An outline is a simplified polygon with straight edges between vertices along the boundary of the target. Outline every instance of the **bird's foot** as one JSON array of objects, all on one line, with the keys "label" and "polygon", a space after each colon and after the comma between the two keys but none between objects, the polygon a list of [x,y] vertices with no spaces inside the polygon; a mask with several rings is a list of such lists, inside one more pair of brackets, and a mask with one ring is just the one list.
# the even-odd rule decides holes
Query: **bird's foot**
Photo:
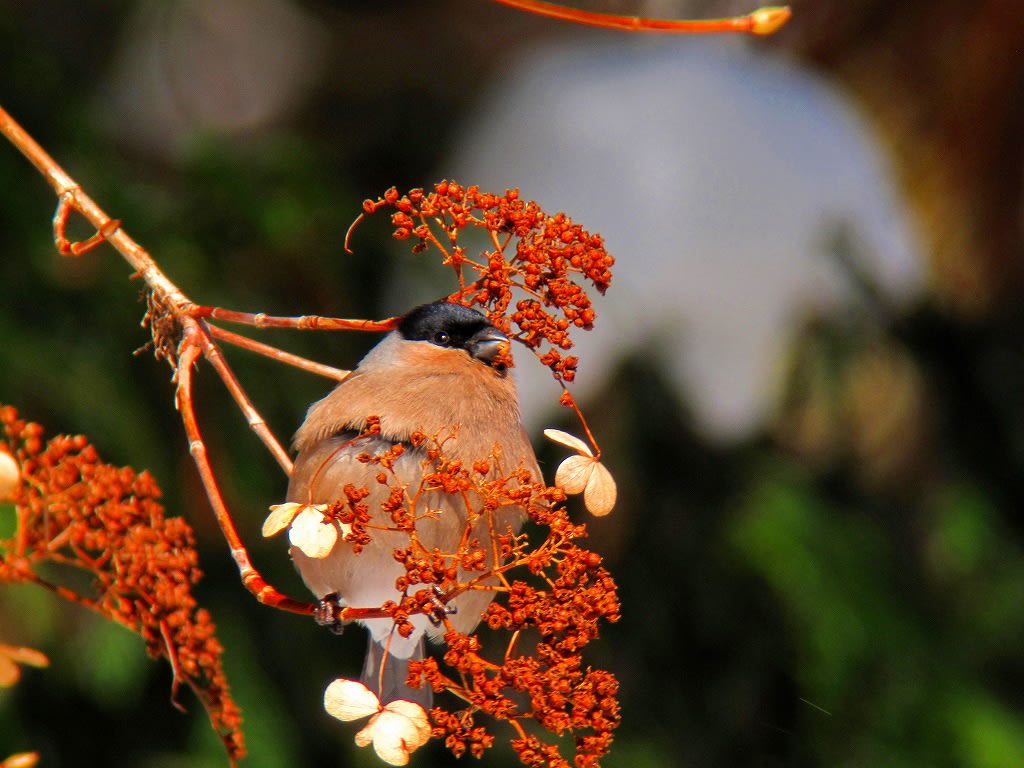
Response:
[{"label": "bird's foot", "polygon": [[439,626],[443,623],[444,617],[458,613],[457,606],[453,605],[447,604],[444,591],[436,584],[432,586],[431,591],[428,596],[429,600],[434,609],[426,614],[431,623],[435,626]]},{"label": "bird's foot", "polygon": [[339,617],[339,613],[345,606],[338,593],[331,593],[319,599],[313,614],[313,618],[319,626],[327,627],[332,632],[339,635],[343,633],[345,624]]}]

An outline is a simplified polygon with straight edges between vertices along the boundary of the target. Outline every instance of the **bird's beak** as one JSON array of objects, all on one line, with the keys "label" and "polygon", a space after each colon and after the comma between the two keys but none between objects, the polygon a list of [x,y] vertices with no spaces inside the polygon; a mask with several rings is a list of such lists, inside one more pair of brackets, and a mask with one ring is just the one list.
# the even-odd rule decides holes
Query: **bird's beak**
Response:
[{"label": "bird's beak", "polygon": [[471,338],[466,346],[471,356],[489,366],[493,365],[497,361],[502,361],[507,365],[510,349],[510,341],[505,335],[496,329],[490,328],[478,333]]}]

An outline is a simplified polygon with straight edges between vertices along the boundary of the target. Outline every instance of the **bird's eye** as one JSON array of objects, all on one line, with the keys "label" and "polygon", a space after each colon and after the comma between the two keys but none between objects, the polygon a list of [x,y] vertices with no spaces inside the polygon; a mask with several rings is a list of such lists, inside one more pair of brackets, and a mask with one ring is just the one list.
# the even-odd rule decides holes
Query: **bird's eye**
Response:
[{"label": "bird's eye", "polygon": [[433,338],[434,343],[440,346],[448,346],[450,341],[450,337],[448,333],[443,331],[438,331]]}]

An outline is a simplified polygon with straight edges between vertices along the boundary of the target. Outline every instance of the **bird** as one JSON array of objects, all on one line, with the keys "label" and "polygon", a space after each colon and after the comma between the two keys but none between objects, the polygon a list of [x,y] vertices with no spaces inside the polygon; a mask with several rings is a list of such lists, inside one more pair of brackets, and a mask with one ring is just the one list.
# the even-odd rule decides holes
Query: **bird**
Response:
[{"label": "bird", "polygon": [[[381,454],[400,442],[405,449],[392,466],[395,478],[415,492],[424,474],[425,447],[413,445],[415,433],[443,439],[443,456],[467,465],[500,454],[501,468],[494,461],[485,479],[492,480],[511,470],[525,469],[534,483],[542,476],[522,420],[515,385],[508,369],[510,340],[479,311],[445,300],[418,306],[401,316],[396,325],[327,396],[311,405],[292,442],[296,454],[288,490],[288,501],[306,505],[327,504],[344,499],[344,487],[366,488],[371,525],[394,525],[381,505],[391,490],[376,480],[381,466],[359,460],[359,455]],[[358,553],[341,536],[325,558],[312,558],[293,545],[290,555],[305,584],[320,601],[320,610],[331,605],[372,608],[402,598],[395,581],[407,571],[394,557],[395,548],[409,546],[408,532],[370,530],[371,540]],[[430,686],[415,688],[406,685],[409,661],[425,658],[424,637],[436,640],[447,631],[436,618],[414,613],[409,619],[414,631],[407,637],[400,636],[391,617],[360,619],[370,634],[361,681],[385,703],[402,698],[430,707]],[[465,498],[432,489],[423,501],[439,513],[416,521],[417,537],[428,551],[457,552],[464,539],[468,516]],[[468,634],[474,630],[494,593],[488,590],[468,590],[454,597],[443,609],[455,630]],[[479,538],[491,566],[490,533],[518,532],[527,514],[522,506],[504,505],[477,519],[470,538]],[[365,434],[370,416],[379,418],[379,434]]]}]

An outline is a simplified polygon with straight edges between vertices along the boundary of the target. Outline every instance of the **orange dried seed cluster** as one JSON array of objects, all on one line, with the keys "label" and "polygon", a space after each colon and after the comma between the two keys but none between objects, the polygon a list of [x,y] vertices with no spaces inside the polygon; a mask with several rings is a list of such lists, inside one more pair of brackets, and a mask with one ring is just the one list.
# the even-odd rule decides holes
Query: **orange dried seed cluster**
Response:
[{"label": "orange dried seed cluster", "polygon": [[[578,359],[562,354],[574,346],[570,335],[573,328],[590,329],[597,317],[591,301],[580,281],[588,282],[602,294],[611,285],[613,261],[599,235],[589,233],[563,213],[548,215],[534,202],[521,200],[517,190],[508,190],[502,195],[485,193],[475,186],[464,187],[452,181],[441,181],[430,191],[415,189],[404,195],[392,187],[380,199],[364,201],[364,212],[368,214],[390,207],[394,238],[414,241],[413,251],[419,253],[434,247],[443,254],[444,264],[455,270],[460,287],[449,299],[482,309],[496,326],[531,349],[560,381],[573,381]],[[457,241],[467,227],[487,231],[495,247],[471,259]],[[474,279],[467,281],[465,271],[477,273]]]},{"label": "orange dried seed cluster", "polygon": [[150,655],[169,659],[175,672],[175,684],[185,682],[196,691],[232,759],[244,756],[240,711],[231,697],[220,659],[223,651],[208,611],[199,608],[191,590],[201,577],[193,532],[183,518],[164,516],[160,489],[150,474],[103,463],[92,445],[82,436],[56,436],[45,442],[43,427],[19,419],[15,408],[0,406],[0,448],[18,464],[21,482],[12,497],[17,511],[18,527],[12,540],[0,540],[0,581],[46,583],[35,571],[42,564],[56,562],[88,572],[94,577],[94,594],[61,593],[140,634]]}]

